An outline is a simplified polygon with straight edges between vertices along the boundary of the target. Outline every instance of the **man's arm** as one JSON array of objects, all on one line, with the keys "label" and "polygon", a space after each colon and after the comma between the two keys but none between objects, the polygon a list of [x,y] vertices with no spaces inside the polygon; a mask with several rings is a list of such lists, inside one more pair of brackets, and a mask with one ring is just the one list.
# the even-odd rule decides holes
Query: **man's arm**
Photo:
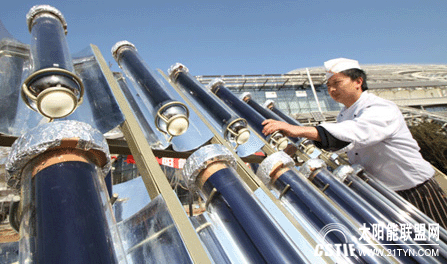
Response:
[{"label": "man's arm", "polygon": [[343,141],[336,138],[331,134],[323,127],[319,126],[315,127],[301,126],[297,126],[293,125],[280,121],[269,119],[263,122],[262,125],[264,125],[263,134],[268,135],[277,131],[281,131],[285,135],[291,137],[303,137],[315,141],[315,145],[320,148],[330,150],[337,150],[347,146],[350,142]]},{"label": "man's arm", "polygon": [[347,146],[351,142],[340,140],[327,131],[324,127],[320,126],[316,126],[316,128],[320,136],[321,140],[322,141],[318,141],[314,142],[317,147],[323,149],[331,151],[335,151],[343,148]]}]

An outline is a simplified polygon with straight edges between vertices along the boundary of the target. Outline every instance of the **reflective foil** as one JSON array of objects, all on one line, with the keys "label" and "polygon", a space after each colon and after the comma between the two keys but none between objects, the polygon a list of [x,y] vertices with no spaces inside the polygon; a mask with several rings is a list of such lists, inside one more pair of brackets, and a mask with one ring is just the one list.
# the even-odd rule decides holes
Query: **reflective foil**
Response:
[{"label": "reflective foil", "polygon": [[295,163],[292,158],[283,151],[279,151],[272,154],[271,154],[262,161],[256,173],[256,174],[262,181],[265,185],[270,187],[271,183],[271,179],[270,174],[277,163],[282,163],[284,168],[285,167],[292,167],[296,164]]},{"label": "reflective foil", "polygon": [[58,147],[61,143],[62,139],[76,138],[80,139],[76,148],[87,151],[91,149],[99,150],[106,154],[107,161],[106,165],[102,168],[105,177],[110,169],[111,164],[109,154],[109,150],[107,142],[101,133],[87,124],[81,122],[70,120],[65,121],[57,121],[41,125],[36,127],[16,140],[12,146],[10,155],[6,164],[6,168],[9,173],[9,180],[13,179],[20,180],[20,172],[29,161],[51,148]]},{"label": "reflective foil", "polygon": [[348,165],[340,165],[342,166],[338,166],[333,172],[333,174],[340,182],[344,182],[346,178],[350,175],[354,173],[354,169],[350,166]]},{"label": "reflective foil", "polygon": [[214,213],[212,217],[206,212],[200,215],[192,217],[190,219],[202,243],[215,263],[241,263],[239,262],[247,263],[250,257],[243,253],[247,250],[240,247],[240,241],[235,241],[235,238],[231,236],[231,231],[229,228],[228,218],[223,218]]},{"label": "reflective foil", "polygon": [[300,172],[307,178],[309,178],[317,169],[324,168],[326,167],[326,163],[323,160],[319,159],[308,159],[300,168]]},{"label": "reflective foil", "polygon": [[196,188],[195,183],[197,177],[202,170],[206,169],[208,165],[214,162],[219,161],[226,161],[230,167],[236,168],[236,161],[232,153],[227,148],[222,145],[218,144],[210,144],[202,147],[189,156],[183,168],[183,178],[187,184],[188,188],[192,189]]}]

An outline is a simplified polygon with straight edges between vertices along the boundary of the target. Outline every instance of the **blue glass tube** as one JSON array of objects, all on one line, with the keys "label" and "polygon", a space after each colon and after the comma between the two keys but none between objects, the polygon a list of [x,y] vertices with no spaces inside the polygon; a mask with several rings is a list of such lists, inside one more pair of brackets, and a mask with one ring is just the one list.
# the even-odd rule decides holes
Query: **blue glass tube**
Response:
[{"label": "blue glass tube", "polygon": [[[299,255],[268,217],[249,193],[237,176],[234,170],[229,168],[224,168],[212,174],[203,185],[202,190],[206,196],[210,196],[211,192],[215,188],[224,201],[221,206],[228,206],[241,226],[248,235],[253,243],[261,254],[267,263],[304,263]],[[214,197],[211,197],[210,204],[214,204]]]},{"label": "blue glass tube", "polygon": [[[414,219],[419,223],[431,224],[435,223],[432,219],[420,211],[410,203],[395,192],[389,189],[375,180],[370,177],[366,175],[363,180],[369,185],[377,191],[384,196],[395,205],[401,209],[405,211]],[[440,227],[439,232],[439,236],[441,240],[445,243],[447,243],[447,232],[444,228]]]},{"label": "blue glass tube", "polygon": [[[367,223],[372,227],[373,224],[386,223],[386,224],[395,222],[391,219],[361,198],[346,186],[340,182],[327,170],[323,168],[314,173],[314,177],[312,181],[317,187],[324,189],[324,193],[353,217],[361,224]],[[417,245],[410,242],[406,241],[399,239],[391,241],[385,241],[399,245],[399,248],[411,250],[423,250],[430,247]],[[411,257],[416,261],[425,262],[429,259],[434,260],[434,258],[430,256],[420,256],[416,255]],[[388,227],[384,227],[385,231]]]},{"label": "blue glass tube", "polygon": [[[426,223],[427,225],[430,223],[423,222],[419,222],[412,218],[410,212],[408,212],[412,210],[403,210],[399,208],[394,204],[389,202],[386,197],[383,196],[369,185],[359,178],[351,175],[348,175],[346,179],[349,184],[349,188],[353,190],[366,201],[396,223],[408,223],[415,224]],[[430,247],[441,249],[438,251],[445,257],[447,257],[447,246],[443,241],[439,241],[437,246],[434,245]],[[427,241],[423,241],[424,245]],[[440,238],[442,233],[440,232]]]},{"label": "blue glass tube", "polygon": [[110,170],[104,179],[107,189],[109,197],[110,198],[111,198],[113,194],[113,189],[112,191],[113,186],[112,181],[112,171]]},{"label": "blue glass tube", "polygon": [[[321,230],[327,224],[339,223],[347,227],[351,234],[345,237],[340,232],[332,232],[326,237],[329,242],[342,244],[347,243],[354,244],[357,250],[354,252],[358,253],[360,247],[365,247],[352,240],[352,236],[357,238],[358,234],[352,223],[343,216],[339,211],[334,208],[332,204],[323,197],[321,195],[315,188],[310,185],[308,181],[298,174],[298,172],[293,170],[287,170],[277,178],[273,185],[278,191],[283,192],[287,185],[291,188],[283,194],[283,197],[291,202],[291,204],[311,222],[317,230]],[[354,259],[359,262],[372,263],[387,263],[383,258],[376,256],[361,256],[357,255]]]},{"label": "blue glass tube", "polygon": [[349,183],[349,188],[355,191],[359,195],[366,201],[370,204],[379,209],[382,213],[386,214],[389,218],[393,219],[397,222],[404,220],[414,220],[413,218],[409,217],[410,211],[405,209],[401,209],[405,211],[405,214],[400,214],[399,211],[394,210],[394,208],[390,207],[386,201],[387,198],[383,196],[371,186],[366,183],[362,180],[352,175],[348,175],[345,181]]},{"label": "blue glass tube", "polygon": [[[213,259],[217,264],[217,262],[222,263],[231,263],[231,261],[224,249],[222,245],[219,241],[219,236],[215,232],[213,228],[209,223],[204,217],[204,214],[201,215],[190,217],[190,221],[191,221],[196,231],[199,236],[201,241],[206,247],[209,254]],[[259,259],[256,262],[261,263],[264,261],[258,252]],[[237,248],[245,250],[245,248],[239,244],[238,244]],[[227,220],[223,220],[224,223],[228,222]],[[252,243],[248,244],[253,247]],[[256,251],[256,249],[253,250]]]},{"label": "blue glass tube", "polygon": [[290,124],[297,125],[297,126],[301,126],[303,125],[296,120],[285,114],[280,110],[274,106],[272,106],[268,108],[274,113],[280,117],[286,122]]},{"label": "blue glass tube", "polygon": [[[430,218],[394,191],[391,190],[379,182],[374,179],[371,175],[364,170],[361,166],[357,165],[358,170],[355,174],[360,178],[367,184],[382,195],[384,196],[395,205],[401,209],[405,211],[414,219],[419,223],[434,224],[432,223],[436,223]],[[442,240],[447,244],[447,231],[441,227],[439,235]]]},{"label": "blue glass tube", "polygon": [[[282,117],[258,104],[258,103],[251,98],[244,98],[243,100],[266,119],[270,119],[287,122],[287,121],[282,118]],[[291,138],[293,137],[289,138],[295,143],[296,143],[302,140],[299,138]]]},{"label": "blue glass tube", "polygon": [[265,119],[263,116],[258,113],[252,108],[240,100],[228,89],[222,85],[217,85],[212,88],[212,92],[216,94],[221,100],[233,110],[241,117],[247,120],[249,124],[259,135],[263,135],[262,132],[263,128],[262,123]]},{"label": "blue glass tube", "polygon": [[207,110],[215,120],[217,123],[222,125],[226,130],[226,126],[229,121],[235,118],[232,114],[225,109],[218,100],[209,94],[206,90],[202,88],[200,83],[196,80],[190,74],[183,71],[179,71],[176,76],[175,81],[178,84],[188,91],[190,95],[194,97],[201,107]]},{"label": "blue glass tube", "polygon": [[[210,203],[212,207],[212,212],[218,214],[220,219],[222,219],[222,222],[226,229],[229,233],[231,237],[235,238],[235,242],[244,255],[254,263],[267,263],[259,251],[255,246],[253,242],[241,224],[237,219],[230,207],[226,203],[225,199],[223,198],[221,194],[217,194],[212,199]],[[209,196],[209,193],[205,194]]]},{"label": "blue glass tube", "polygon": [[281,121],[285,121],[284,119],[275,113],[271,111],[267,110],[267,109],[260,105],[255,101],[247,96],[242,100],[245,102],[249,105],[265,118],[268,119],[278,120]]},{"label": "blue glass tube", "polygon": [[64,17],[58,10],[53,7],[45,5],[39,5],[31,8],[27,15],[27,23],[32,36],[30,45],[31,63],[30,75],[25,79],[21,90],[22,98],[27,106],[45,116],[53,119],[66,117],[72,113],[82,101],[84,91],[84,87],[82,81],[75,73],[72,59],[68,49],[68,45],[65,38],[66,30],[66,23]]},{"label": "blue glass tube", "polygon": [[33,71],[36,71],[47,68],[59,68],[74,72],[72,60],[65,37],[65,31],[61,22],[57,16],[47,13],[38,16],[32,21],[31,36],[32,34],[31,43],[32,67]]},{"label": "blue glass tube", "polygon": [[70,161],[49,166],[36,174],[32,181],[35,199],[36,221],[36,254],[38,263],[117,263],[114,251],[111,235],[107,227],[107,221],[94,179],[97,175],[97,170],[93,164],[75,161]]},{"label": "blue glass tube", "polygon": [[151,71],[145,64],[137,52],[136,49],[130,46],[124,46],[120,48],[117,55],[116,60],[126,73],[127,76],[132,79],[133,82],[139,85],[142,89],[142,91],[148,99],[153,107],[157,109],[166,103],[173,100],[164,89],[164,88],[154,76],[154,75]]}]

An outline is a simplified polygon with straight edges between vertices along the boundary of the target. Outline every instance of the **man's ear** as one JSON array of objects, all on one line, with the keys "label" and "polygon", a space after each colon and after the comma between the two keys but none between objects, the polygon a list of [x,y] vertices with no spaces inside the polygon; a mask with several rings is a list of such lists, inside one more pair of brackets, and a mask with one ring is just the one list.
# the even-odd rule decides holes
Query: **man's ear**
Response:
[{"label": "man's ear", "polygon": [[360,88],[361,89],[363,82],[364,81],[362,77],[359,77],[354,81],[359,84]]}]

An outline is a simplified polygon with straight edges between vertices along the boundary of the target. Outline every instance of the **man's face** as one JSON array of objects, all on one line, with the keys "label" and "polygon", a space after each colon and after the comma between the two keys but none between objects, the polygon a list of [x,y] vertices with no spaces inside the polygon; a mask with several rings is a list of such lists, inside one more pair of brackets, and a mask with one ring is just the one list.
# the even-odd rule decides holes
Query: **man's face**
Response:
[{"label": "man's face", "polygon": [[357,79],[353,81],[350,77],[347,76],[342,73],[336,73],[331,77],[330,77],[327,83],[328,91],[331,97],[336,101],[345,105],[350,103],[351,101],[356,100],[358,95],[361,94],[361,88],[362,80]]}]

